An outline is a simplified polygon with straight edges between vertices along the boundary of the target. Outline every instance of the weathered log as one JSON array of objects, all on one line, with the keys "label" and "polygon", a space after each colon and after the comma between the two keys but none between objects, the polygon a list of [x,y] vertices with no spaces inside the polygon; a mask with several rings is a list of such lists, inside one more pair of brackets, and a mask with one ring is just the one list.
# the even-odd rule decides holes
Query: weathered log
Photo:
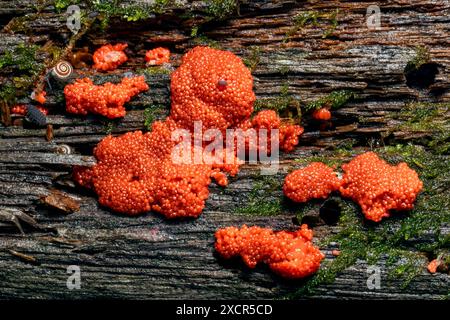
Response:
[{"label": "weathered log", "polygon": [[[88,76],[99,82],[118,81],[127,70],[144,74],[151,88],[130,102],[126,118],[110,123],[98,117],[74,117],[65,113],[61,86],[55,85],[55,90],[48,92],[49,122],[54,126],[52,142],[45,141],[45,129],[13,126],[0,127],[0,208],[11,208],[30,214],[44,229],[24,225],[24,236],[12,224],[0,223],[0,298],[91,298],[95,297],[126,298],[280,298],[297,292],[307,281],[286,281],[274,276],[264,265],[250,271],[238,261],[226,262],[218,258],[213,250],[214,232],[221,227],[246,224],[293,230],[299,208],[283,198],[280,188],[273,190],[266,186],[257,192],[270,192],[266,199],[282,202],[277,215],[244,214],[238,210],[248,205],[250,195],[261,181],[259,167],[245,166],[225,189],[212,185],[205,210],[197,220],[168,221],[153,213],[131,218],[115,214],[99,206],[94,194],[76,187],[70,181],[72,166],[76,164],[93,164],[92,149],[108,132],[115,134],[144,129],[144,109],[151,109],[152,119],[162,119],[168,114],[170,103],[170,77],[165,70],[143,68],[143,54],[146,49],[162,45],[172,48],[174,67],[179,64],[181,55],[197,43],[209,43],[233,51],[252,65],[256,93],[261,106],[295,101],[303,106],[335,90],[353,90],[359,97],[333,112],[333,127],[322,131],[306,115],[302,118],[306,128],[299,147],[291,154],[282,154],[279,173],[270,179],[281,182],[287,171],[299,165],[298,160],[324,155],[330,159],[347,160],[350,155],[327,152],[347,144],[369,148],[385,143],[422,142],[422,138],[432,138],[436,133],[432,125],[420,130],[409,125],[409,113],[403,114],[408,104],[429,103],[442,105],[440,116],[429,119],[436,127],[448,129],[450,51],[448,45],[450,22],[448,1],[385,1],[381,6],[382,17],[380,30],[368,30],[365,18],[368,2],[304,1],[243,1],[237,14],[224,21],[210,20],[205,14],[206,2],[195,1],[179,8],[169,8],[161,15],[130,23],[115,18],[105,32],[98,29],[95,24],[73,44],[75,51],[87,45],[90,49],[107,42],[128,42],[130,60],[117,71],[100,75],[90,70],[76,70],[76,77]],[[312,297],[326,299],[356,298],[439,299],[448,294],[449,275],[441,273],[431,275],[425,270],[429,258],[419,252],[418,262],[423,271],[403,290],[403,279],[389,278],[385,266],[388,262],[384,257],[376,264],[382,268],[382,289],[371,290],[366,286],[368,264],[362,258],[339,274],[334,282],[318,286]],[[65,12],[57,13],[49,2],[36,9],[32,1],[7,0],[0,5],[0,25],[6,26],[0,36],[0,54],[20,43],[55,44],[63,50],[69,46],[71,33],[65,26]],[[430,63],[436,64],[439,72],[429,88],[408,87],[404,69],[417,55],[417,45],[427,48]],[[39,199],[56,187],[80,202],[80,210],[70,215],[61,215],[40,203]],[[68,290],[66,284],[69,265],[80,265],[82,280],[81,290]],[[341,225],[319,224],[314,228],[317,242],[340,231]],[[300,25],[295,17],[312,12],[317,14],[319,25],[308,22]],[[321,245],[329,261],[336,259],[331,253],[336,244]],[[432,235],[422,234],[417,242],[434,242]],[[11,77],[11,71],[0,69],[1,80]],[[37,57],[50,66],[48,54],[44,52]],[[320,207],[315,206],[307,214],[316,218]],[[332,13],[338,8],[337,25],[333,28]],[[70,147],[70,155],[58,152],[62,145]],[[27,94],[18,98],[19,103],[31,102]],[[191,37],[191,29],[198,25],[198,37]],[[405,247],[416,253],[413,243],[406,241]],[[442,226],[441,233],[449,235],[449,224]],[[191,13],[190,17],[181,20],[182,13]]]}]

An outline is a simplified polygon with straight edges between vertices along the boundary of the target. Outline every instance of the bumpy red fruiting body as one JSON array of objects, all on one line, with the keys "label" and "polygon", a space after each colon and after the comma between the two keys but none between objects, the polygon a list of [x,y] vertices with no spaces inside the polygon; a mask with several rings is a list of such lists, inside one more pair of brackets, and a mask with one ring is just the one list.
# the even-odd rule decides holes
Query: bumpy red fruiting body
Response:
[{"label": "bumpy red fruiting body", "polygon": [[170,52],[167,48],[158,47],[158,48],[147,51],[145,55],[145,59],[149,65],[160,65],[166,63],[168,63],[170,59]]},{"label": "bumpy red fruiting body", "polygon": [[230,227],[219,229],[215,234],[216,241],[215,246],[218,253],[224,258],[228,259],[237,256],[241,256],[243,260],[248,267],[253,268],[260,262],[266,263],[276,273],[286,278],[300,278],[305,277],[314,273],[319,269],[321,260],[324,258],[324,254],[316,247],[312,243],[313,232],[304,224],[295,232],[289,232],[285,231],[275,232],[268,228],[252,227],[247,227],[245,224],[242,228]]},{"label": "bumpy red fruiting body", "polygon": [[216,183],[221,186],[227,186],[228,184],[228,180],[226,176],[223,172],[217,171],[213,171],[211,174],[211,178],[215,179]]},{"label": "bumpy red fruiting body", "polygon": [[331,118],[331,113],[329,109],[325,108],[321,108],[316,110],[312,113],[312,117],[317,120],[330,120]]},{"label": "bumpy red fruiting body", "polygon": [[292,200],[298,202],[306,202],[312,199],[319,199],[328,197],[330,193],[339,189],[341,183],[333,169],[320,162],[313,162],[304,168],[296,170],[287,175],[283,187],[284,194]]},{"label": "bumpy red fruiting body", "polygon": [[78,183],[79,185],[84,187],[87,188],[92,188],[92,181],[93,175],[92,168],[88,167],[78,166],[74,166],[73,169],[72,176],[74,181]]},{"label": "bumpy red fruiting body", "polygon": [[298,125],[284,124],[282,124],[279,129],[280,135],[279,141],[280,145],[280,149],[286,152],[288,152],[292,151],[299,142],[299,136],[304,133],[304,128]]},{"label": "bumpy red fruiting body", "polygon": [[[175,163],[171,157],[178,141],[172,141],[172,134],[177,128],[193,133],[194,121],[201,120],[203,130],[211,128],[223,131],[228,128],[237,126],[246,121],[252,125],[249,117],[252,112],[255,98],[252,88],[253,82],[250,72],[238,57],[229,52],[216,50],[206,47],[196,47],[185,55],[182,64],[172,75],[171,89],[172,107],[169,117],[162,121],[156,121],[152,126],[152,131],[144,134],[140,131],[129,133],[119,137],[107,137],[99,143],[94,152],[98,162],[92,169],[84,170],[77,169],[73,175],[75,180],[85,186],[92,186],[98,195],[100,203],[116,211],[132,215],[152,210],[159,212],[169,218],[182,217],[196,217],[202,212],[208,193],[208,187],[212,177],[221,187],[228,184],[225,172],[235,176],[240,163],[235,153],[225,150],[215,152],[213,164],[202,160],[198,163]],[[88,103],[75,100],[81,95],[73,93],[76,109],[84,108]],[[287,144],[293,144],[292,132],[288,132],[283,134]],[[192,153],[203,152],[203,146],[192,146]],[[218,81],[226,79],[226,88],[218,88]],[[85,82],[81,82],[82,92],[86,91],[90,94],[91,90],[84,89]],[[93,98],[92,103],[99,99]],[[278,118],[270,120],[277,122]]]},{"label": "bumpy red fruiting body", "polygon": [[[11,113],[16,114],[22,115],[26,115],[27,111],[27,106],[25,105],[14,105],[16,106],[11,107]],[[44,115],[47,115],[49,111],[48,110],[48,109],[42,106],[36,106],[37,109],[41,111]]]},{"label": "bumpy red fruiting body", "polygon": [[344,172],[340,189],[341,194],[354,200],[360,205],[366,218],[378,222],[383,218],[389,216],[389,210],[405,210],[412,209],[417,196],[422,189],[423,185],[416,172],[403,163],[393,166],[381,159],[373,152],[367,152],[356,157],[347,164],[341,165]]},{"label": "bumpy red fruiting body", "polygon": [[66,102],[66,111],[70,113],[85,115],[89,113],[93,113],[102,115],[112,119],[125,116],[126,112],[124,104],[131,100],[133,96],[149,88],[145,81],[144,75],[130,78],[124,77],[120,84],[114,84],[109,82],[102,85],[96,85],[88,78],[78,79],[72,84],[67,85],[64,90]]},{"label": "bumpy red fruiting body", "polygon": [[11,113],[15,114],[24,115],[25,115],[27,111],[27,107],[24,105],[16,105],[12,107],[11,108]]},{"label": "bumpy red fruiting body", "polygon": [[[286,123],[283,123],[274,110],[263,110],[258,113],[252,120],[252,127],[256,129],[268,129],[268,141],[270,142],[270,129],[279,129],[279,146],[281,150],[288,152],[293,150],[298,143],[298,138],[304,131],[303,127]],[[270,147],[270,143],[268,144]]]},{"label": "bumpy red fruiting body", "polygon": [[[253,104],[255,100],[255,95],[253,91],[253,80],[250,72],[239,58],[230,52],[212,49],[207,47],[196,47],[184,55],[179,68],[172,74],[171,91],[172,104],[170,116],[181,126],[185,128],[192,128],[194,121],[202,120],[204,129],[213,128],[221,130],[235,126],[250,116],[253,111]],[[219,80],[227,80],[227,85],[225,89],[219,88],[218,84]]]},{"label": "bumpy red fruiting body", "polygon": [[[258,150],[262,148],[268,148],[267,153],[270,154],[272,130],[277,128],[278,132],[278,141],[280,149],[287,152],[292,151],[299,141],[299,137],[304,131],[303,127],[297,125],[293,125],[282,121],[274,110],[264,110],[257,113],[253,118],[244,121],[239,124],[239,128],[245,131],[251,129],[256,129],[257,139],[250,139],[247,135],[246,141],[247,145],[247,149],[253,149]],[[260,143],[261,138],[263,138],[261,129],[267,130],[266,143]]]},{"label": "bumpy red fruiting body", "polygon": [[440,264],[440,263],[438,259],[435,259],[433,260],[428,264],[427,269],[430,273],[436,273],[437,271],[437,269]]},{"label": "bumpy red fruiting body", "polygon": [[115,45],[108,44],[101,47],[94,52],[93,57],[94,64],[94,68],[101,71],[110,71],[116,69],[120,65],[128,60],[126,54],[122,51],[129,45],[120,43]]}]

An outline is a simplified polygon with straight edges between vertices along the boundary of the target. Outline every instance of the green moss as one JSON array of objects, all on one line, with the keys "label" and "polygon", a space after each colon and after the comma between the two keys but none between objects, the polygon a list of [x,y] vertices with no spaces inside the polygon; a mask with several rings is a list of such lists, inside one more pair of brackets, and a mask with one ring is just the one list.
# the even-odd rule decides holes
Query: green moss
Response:
[{"label": "green moss", "polygon": [[248,53],[243,59],[244,64],[249,68],[252,73],[256,68],[260,62],[261,50],[258,46],[252,46],[248,49],[250,49]]},{"label": "green moss", "polygon": [[337,149],[332,152],[322,152],[319,154],[301,158],[295,159],[295,162],[300,164],[301,166],[305,166],[313,162],[322,162],[331,167],[338,168],[347,160],[352,156],[353,152],[342,147],[338,147]]},{"label": "green moss", "polygon": [[114,121],[110,120],[103,120],[103,129],[104,133],[108,135],[111,134],[116,126],[116,123]]},{"label": "green moss", "polygon": [[14,71],[24,72],[30,75],[34,75],[38,73],[41,65],[36,62],[36,57],[37,51],[39,47],[35,45],[29,45],[22,43],[24,44],[19,44],[16,48],[8,50],[0,56],[0,69],[5,69],[3,68],[10,67]]},{"label": "green moss", "polygon": [[322,38],[327,38],[333,35],[334,31],[337,29],[338,23],[338,19],[339,9],[334,10],[329,16],[330,25],[324,32],[322,36]]},{"label": "green moss", "polygon": [[217,20],[223,20],[237,12],[239,7],[239,0],[206,0],[206,14],[213,18]]},{"label": "green moss", "polygon": [[420,274],[425,270],[426,262],[424,252],[435,256],[440,252],[449,252],[449,234],[442,234],[441,230],[450,223],[450,199],[446,196],[450,190],[450,162],[447,157],[434,154],[422,147],[411,145],[398,145],[385,147],[375,150],[380,156],[392,163],[404,161],[419,173],[420,177],[424,184],[424,190],[418,197],[414,209],[402,216],[398,214],[394,215],[378,224],[366,223],[358,205],[348,200],[340,199],[341,215],[338,225],[340,231],[336,234],[331,235],[320,242],[321,247],[328,246],[332,241],[338,243],[341,254],[332,260],[326,260],[322,265],[318,273],[308,280],[302,288],[288,297],[293,298],[313,293],[316,287],[325,284],[332,283],[339,274],[358,261],[365,261],[369,264],[377,264],[382,257],[388,274],[387,280],[401,280],[401,289],[405,288]]},{"label": "green moss", "polygon": [[157,121],[158,116],[164,108],[164,106],[158,105],[153,105],[149,107],[147,107],[144,111],[144,126],[146,129],[146,130],[150,131],[153,123],[156,119]]},{"label": "green moss", "polygon": [[199,26],[195,25],[197,26],[193,26],[191,30],[190,36],[194,38],[197,37],[199,30]]},{"label": "green moss", "polygon": [[[285,82],[280,89],[280,93],[278,97],[257,99],[255,102],[254,107],[255,112],[267,109],[275,110],[282,115],[288,118],[299,120],[301,119],[303,113],[326,106],[330,108],[340,108],[352,99],[356,98],[356,94],[351,91],[346,90],[334,91],[322,98],[304,105],[289,93],[289,83]],[[287,70],[280,70],[281,74]]]},{"label": "green moss", "polygon": [[266,216],[278,214],[283,211],[282,202],[282,197],[273,194],[281,190],[282,181],[272,176],[260,176],[258,181],[254,185],[253,189],[249,192],[248,197],[245,202],[245,206],[240,206],[234,210],[236,213],[246,215],[264,215]]},{"label": "green moss", "polygon": [[167,7],[171,4],[172,0],[156,0],[151,3],[146,3],[142,2],[141,4],[118,0],[106,0],[102,1],[96,0],[91,0],[87,1],[87,4],[92,10],[97,12],[101,15],[101,19],[104,29],[110,20],[110,18],[115,17],[121,18],[131,22],[143,20],[151,18],[154,15],[159,15],[163,14]]},{"label": "green moss", "polygon": [[147,131],[151,131],[152,125],[156,120],[164,118],[168,115],[169,109],[169,107],[161,104],[156,104],[148,106],[145,110],[143,114],[144,126]]},{"label": "green moss", "polygon": [[294,33],[305,26],[305,25],[309,24],[313,26],[318,26],[318,20],[320,15],[318,11],[309,11],[305,12],[302,12],[294,16],[293,21],[294,24],[297,29],[294,32]]},{"label": "green moss", "polygon": [[16,88],[14,84],[10,83],[5,83],[7,84],[2,84],[2,86],[0,90],[0,97],[1,99],[11,103],[15,100],[16,90]]},{"label": "green moss", "polygon": [[9,103],[13,103],[16,97],[26,94],[30,87],[34,85],[35,79],[44,66],[43,64],[37,61],[37,55],[40,48],[35,45],[30,45],[23,43],[15,47],[4,52],[0,57],[0,69],[4,73],[12,73],[15,75],[8,78],[1,84],[0,97]]},{"label": "green moss", "polygon": [[429,140],[423,141],[423,143],[439,153],[447,155],[450,150],[450,124],[449,117],[450,103],[411,103],[407,105],[399,112],[391,117],[402,122],[398,128],[404,132],[425,133]]},{"label": "green moss", "polygon": [[416,46],[415,56],[409,61],[408,62],[405,68],[405,72],[407,73],[413,70],[417,69],[424,64],[430,62],[431,58],[429,52],[427,48],[422,46],[418,46],[417,48]]},{"label": "green moss", "polygon": [[349,100],[356,98],[356,94],[354,92],[347,90],[341,90],[337,91],[332,91],[329,95],[307,104],[304,109],[307,111],[318,109],[326,106],[335,109],[339,108],[346,104]]},{"label": "green moss", "polygon": [[150,16],[149,12],[143,8],[139,7],[133,7],[126,9],[122,15],[127,21],[136,21],[148,19]]},{"label": "green moss", "polygon": [[289,66],[285,65],[284,65],[280,67],[279,67],[278,71],[281,75],[285,76],[286,75],[290,72],[290,70]]},{"label": "green moss", "polygon": [[302,12],[293,17],[293,27],[289,29],[285,36],[284,42],[286,42],[300,30],[304,28],[305,26],[318,27],[322,25],[324,26],[324,30],[321,38],[326,38],[332,35],[336,29],[338,25],[338,18],[339,10],[338,9],[331,11],[327,12],[311,11]]},{"label": "green moss", "polygon": [[403,108],[401,112],[397,113],[396,118],[400,120],[408,120],[403,124],[403,128],[415,131],[421,131],[434,130],[442,132],[448,127],[448,122],[450,107],[450,103],[411,103]]},{"label": "green moss", "polygon": [[146,68],[138,71],[136,72],[140,74],[151,75],[167,75],[171,74],[171,70],[162,66],[150,66]]},{"label": "green moss", "polygon": [[54,6],[57,12],[61,12],[65,9],[71,5],[78,4],[80,3],[80,0],[55,0],[54,2]]}]

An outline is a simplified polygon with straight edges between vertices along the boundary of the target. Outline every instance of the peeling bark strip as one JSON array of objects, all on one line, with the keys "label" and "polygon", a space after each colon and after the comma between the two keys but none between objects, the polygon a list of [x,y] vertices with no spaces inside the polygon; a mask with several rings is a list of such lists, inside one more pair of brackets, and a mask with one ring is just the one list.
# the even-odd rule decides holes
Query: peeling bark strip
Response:
[{"label": "peeling bark strip", "polygon": [[51,190],[50,194],[46,196],[41,197],[42,203],[63,213],[72,213],[80,210],[80,204],[76,200],[61,192],[57,190]]},{"label": "peeling bark strip", "polygon": [[[100,118],[79,118],[66,115],[61,84],[47,95],[50,112],[47,121],[53,128],[51,141],[46,141],[46,129],[16,126],[0,127],[0,211],[7,209],[0,221],[0,298],[139,298],[278,298],[296,292],[305,282],[288,282],[276,277],[263,267],[250,271],[241,264],[221,261],[213,252],[213,235],[217,228],[244,224],[281,229],[293,229],[292,219],[300,209],[284,202],[280,189],[272,189],[269,199],[282,202],[279,216],[238,215],[236,209],[248,205],[249,195],[261,180],[258,167],[245,167],[225,190],[212,184],[206,208],[199,219],[169,222],[153,213],[134,218],[119,216],[98,206],[95,195],[75,187],[70,179],[72,165],[93,165],[92,148],[108,133],[118,134],[145,128],[143,124],[166,117],[170,103],[170,75],[159,69],[144,70],[144,51],[159,46],[169,47],[174,53],[172,61],[176,67],[183,52],[198,44],[216,45],[240,55],[253,70],[256,93],[261,106],[278,106],[284,116],[290,116],[296,105],[304,106],[336,90],[352,90],[359,97],[333,112],[333,127],[324,131],[305,114],[306,129],[299,146],[293,154],[284,154],[280,160],[280,171],[274,180],[282,181],[287,171],[298,165],[296,159],[325,154],[326,150],[355,144],[368,149],[378,145],[408,141],[427,144],[429,139],[438,136],[441,145],[448,141],[450,47],[448,43],[450,32],[450,4],[446,1],[380,1],[381,23],[379,30],[369,30],[366,23],[367,1],[243,1],[227,20],[219,21],[208,16],[208,1],[192,1],[184,8],[170,8],[161,15],[134,22],[112,18],[104,32],[96,20],[77,41],[71,41],[64,10],[57,14],[48,0],[36,6],[35,1],[5,0],[0,5],[0,55],[22,43],[54,48],[63,56],[86,46],[92,51],[106,42],[124,42],[129,44],[129,61],[112,74],[98,75],[89,70],[75,69],[75,77],[90,76],[97,82],[117,81],[128,71],[144,73],[151,89],[135,98],[129,105],[126,117],[120,121],[108,122]],[[367,264],[361,260],[340,274],[333,283],[319,286],[313,297],[325,299],[357,298],[416,299],[439,299],[448,294],[448,275],[438,273],[432,276],[426,272],[427,258],[421,256],[416,263],[425,267],[405,290],[401,280],[381,272],[381,290],[370,290],[367,285]],[[56,215],[38,201],[55,187],[80,201],[80,210],[70,215]],[[432,64],[438,72],[427,89],[408,85],[404,69],[412,66],[416,77],[428,76],[426,64]],[[79,265],[82,276],[81,290],[68,290],[66,284],[69,265]],[[320,224],[314,228],[316,242],[340,231],[339,226]],[[50,53],[43,51],[36,58],[49,69],[54,63]],[[0,89],[14,74],[9,68],[0,68]],[[327,262],[335,258],[332,252],[336,245],[322,246]],[[28,93],[18,97],[18,103],[30,103]],[[428,55],[422,60],[418,46],[425,48]],[[422,234],[420,242],[430,243],[430,235]],[[317,219],[319,210],[315,206],[309,214]],[[25,235],[20,234],[16,221],[20,223]],[[441,232],[448,235],[450,229],[447,225]],[[11,223],[12,209],[17,216]],[[41,264],[29,267],[34,260]],[[378,264],[383,270],[386,260]]]}]

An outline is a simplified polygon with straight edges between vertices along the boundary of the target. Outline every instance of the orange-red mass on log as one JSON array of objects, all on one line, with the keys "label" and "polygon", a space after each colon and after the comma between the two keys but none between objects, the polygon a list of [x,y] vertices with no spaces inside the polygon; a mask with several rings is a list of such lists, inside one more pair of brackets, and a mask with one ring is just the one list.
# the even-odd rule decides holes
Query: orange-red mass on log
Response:
[{"label": "orange-red mass on log", "polygon": [[144,76],[138,76],[129,78],[125,76],[119,84],[115,84],[108,82],[102,85],[96,85],[88,78],[78,79],[72,84],[68,84],[64,90],[66,102],[66,111],[70,113],[84,115],[90,113],[99,114],[111,119],[116,118],[124,117],[126,113],[124,104],[130,101],[132,97],[140,93],[149,89]]},{"label": "orange-red mass on log", "polygon": [[331,118],[331,113],[329,109],[325,108],[321,108],[316,110],[312,113],[312,117],[317,120],[330,120]]},{"label": "orange-red mass on log", "polygon": [[[227,128],[235,128],[245,122],[250,123],[249,128],[253,126],[249,118],[252,113],[255,96],[252,89],[253,81],[250,72],[238,57],[229,52],[203,47],[196,47],[185,55],[179,68],[172,74],[171,85],[172,108],[169,117],[164,120],[153,123],[151,132],[133,132],[117,137],[108,137],[102,140],[94,150],[98,162],[92,169],[76,169],[73,175],[78,184],[92,187],[99,197],[99,202],[115,211],[132,215],[152,210],[160,213],[169,218],[182,217],[197,217],[202,211],[209,193],[208,188],[212,177],[220,186],[225,186],[228,182],[224,172],[235,175],[241,162],[236,157],[234,150],[217,150],[211,154],[213,161],[205,161],[206,148],[203,144],[197,145],[189,138],[186,162],[173,161],[180,142],[173,138],[173,134],[181,132],[192,134],[195,126],[195,121],[201,121],[202,133],[208,129],[214,129],[223,134]],[[86,108],[98,110],[103,114],[110,114],[109,105],[119,105],[116,100],[123,102],[124,98],[115,98],[113,103],[108,102],[109,94],[104,94],[105,89],[93,89],[90,81],[81,80],[67,89],[69,96],[68,105],[79,113],[87,112]],[[291,128],[287,125],[283,131],[283,144],[289,148],[296,144],[303,129],[297,125]],[[275,124],[281,128],[280,120],[275,114],[270,117],[269,126]],[[125,110],[114,107],[113,116]],[[195,161],[193,154],[201,154],[199,161]]]},{"label": "orange-red mass on log", "polygon": [[145,59],[149,65],[160,65],[166,63],[168,63],[170,59],[170,52],[169,50],[165,48],[160,47],[158,48],[147,51],[145,55]]},{"label": "orange-red mass on log", "polygon": [[216,250],[223,258],[228,259],[233,257],[240,256],[248,267],[253,268],[260,262],[265,263],[276,273],[286,278],[301,278],[315,273],[319,268],[324,255],[319,249],[312,244],[313,232],[304,224],[295,232],[282,231],[276,232],[267,228],[241,226],[243,228],[229,227],[218,230],[215,234],[216,241],[215,246]]},{"label": "orange-red mass on log", "polygon": [[292,200],[296,202],[306,202],[312,199],[319,199],[328,197],[330,193],[339,189],[341,183],[333,169],[320,162],[313,162],[304,168],[296,170],[287,175],[283,187],[284,194]]},{"label": "orange-red mass on log", "polygon": [[[21,115],[26,115],[27,111],[27,106],[25,105],[16,105],[12,107],[11,108],[11,113]],[[39,105],[35,107],[45,115],[48,115],[49,110],[46,108],[42,106]]]},{"label": "orange-red mass on log", "polygon": [[94,52],[93,57],[94,64],[94,68],[101,71],[110,71],[116,69],[120,65],[127,61],[128,59],[126,55],[123,51],[129,45],[120,43],[115,45],[108,44],[101,47]]},{"label": "orange-red mass on log", "polygon": [[413,208],[417,195],[422,189],[423,185],[416,172],[405,163],[401,163],[395,166],[389,164],[380,158],[373,152],[367,152],[356,157],[348,163],[341,166],[344,172],[340,189],[341,194],[354,200],[360,205],[366,218],[378,222],[383,218],[389,216],[389,210],[408,210]]}]

